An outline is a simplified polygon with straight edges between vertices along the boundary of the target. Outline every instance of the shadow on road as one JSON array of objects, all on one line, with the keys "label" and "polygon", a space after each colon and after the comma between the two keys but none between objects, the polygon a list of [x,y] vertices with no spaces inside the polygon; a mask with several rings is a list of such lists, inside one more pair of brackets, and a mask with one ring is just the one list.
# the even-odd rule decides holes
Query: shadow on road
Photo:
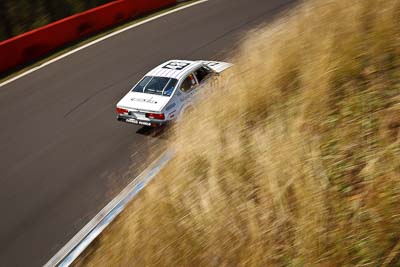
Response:
[{"label": "shadow on road", "polygon": [[159,127],[153,127],[145,126],[136,131],[137,134],[141,134],[142,135],[151,137],[156,138],[158,138],[166,140],[170,134],[171,132],[172,125],[167,124]]}]

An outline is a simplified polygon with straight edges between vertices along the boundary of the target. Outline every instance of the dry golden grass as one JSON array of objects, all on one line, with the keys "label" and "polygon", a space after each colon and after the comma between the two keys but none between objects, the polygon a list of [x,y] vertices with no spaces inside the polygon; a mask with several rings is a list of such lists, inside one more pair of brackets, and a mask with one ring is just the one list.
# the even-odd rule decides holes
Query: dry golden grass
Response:
[{"label": "dry golden grass", "polygon": [[249,33],[236,57],[236,67],[217,83],[206,89],[213,96],[202,101],[190,117],[175,129],[176,141],[172,145],[177,154],[171,163],[107,231],[78,265],[99,266],[380,266],[400,266],[400,18],[400,0],[318,0],[306,2],[283,19],[267,27]]}]

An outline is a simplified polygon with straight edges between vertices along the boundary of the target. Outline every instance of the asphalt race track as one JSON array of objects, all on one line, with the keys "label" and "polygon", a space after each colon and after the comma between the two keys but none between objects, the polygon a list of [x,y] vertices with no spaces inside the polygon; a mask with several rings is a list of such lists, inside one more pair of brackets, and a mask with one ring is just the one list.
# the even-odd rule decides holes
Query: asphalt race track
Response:
[{"label": "asphalt race track", "polygon": [[[205,59],[224,60],[235,47],[245,31],[261,23],[268,22],[286,8],[291,0],[212,0],[155,20],[112,37],[80,51],[6,85],[0,88],[0,266],[41,266],[49,259],[129,182],[129,177],[139,174],[150,154],[156,154],[165,148],[166,138],[141,132],[139,126],[124,124],[116,121],[115,104],[141,76],[153,67],[168,59]],[[127,168],[132,165],[129,175]]]}]

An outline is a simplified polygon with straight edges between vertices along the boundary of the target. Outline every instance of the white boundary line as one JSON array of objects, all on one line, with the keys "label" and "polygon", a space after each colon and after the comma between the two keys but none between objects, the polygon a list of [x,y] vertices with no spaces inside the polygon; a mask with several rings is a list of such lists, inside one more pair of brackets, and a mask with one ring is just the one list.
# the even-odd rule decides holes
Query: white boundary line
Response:
[{"label": "white boundary line", "polygon": [[46,267],[52,267],[56,266],[61,267],[69,267],[80,255],[102,232],[125,208],[135,197],[161,170],[171,159],[173,157],[173,153],[171,150],[166,152],[152,163],[151,165],[122,190],[123,191],[109,203],[88,223],[63,247],[43,266]]},{"label": "white boundary line", "polygon": [[68,56],[86,48],[121,33],[137,27],[157,19],[179,11],[208,1],[210,0],[199,0],[199,1],[176,8],[166,12],[147,19],[111,33],[97,39],[79,47],[46,62],[40,65],[26,71],[1,83],[0,84],[0,88],[10,83],[27,75],[47,66]]}]

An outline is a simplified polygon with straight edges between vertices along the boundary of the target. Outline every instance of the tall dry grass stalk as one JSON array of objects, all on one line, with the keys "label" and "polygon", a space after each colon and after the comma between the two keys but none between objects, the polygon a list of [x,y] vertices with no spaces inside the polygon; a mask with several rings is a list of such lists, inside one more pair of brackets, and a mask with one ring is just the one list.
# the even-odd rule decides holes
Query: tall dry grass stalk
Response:
[{"label": "tall dry grass stalk", "polygon": [[286,17],[267,27],[250,31],[234,60],[236,67],[218,82],[207,89],[194,113],[176,128],[172,146],[176,152],[176,156],[169,165],[102,237],[91,252],[78,263],[93,266],[357,266],[400,265],[400,18],[400,0],[318,0],[306,2]]}]

